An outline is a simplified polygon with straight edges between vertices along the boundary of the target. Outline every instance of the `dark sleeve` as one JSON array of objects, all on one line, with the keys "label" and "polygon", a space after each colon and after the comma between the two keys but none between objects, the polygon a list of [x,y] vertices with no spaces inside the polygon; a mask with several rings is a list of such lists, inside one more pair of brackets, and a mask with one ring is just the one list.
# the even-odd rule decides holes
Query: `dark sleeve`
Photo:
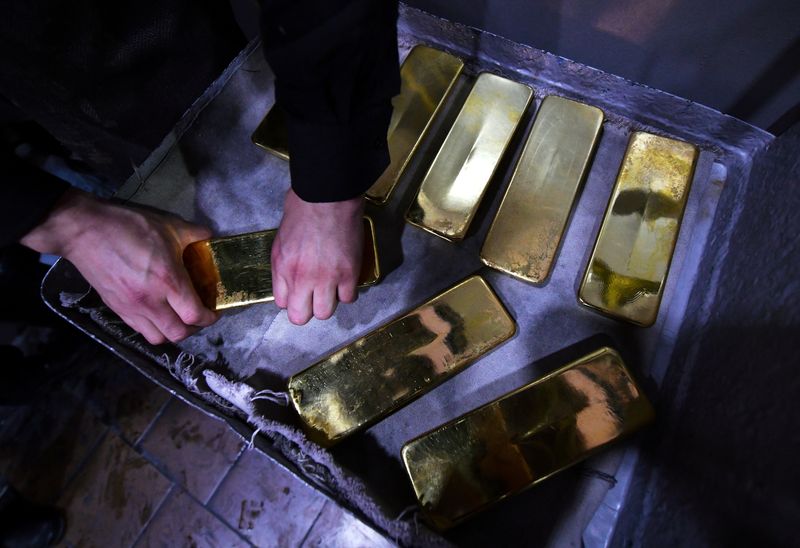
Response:
[{"label": "dark sleeve", "polygon": [[32,166],[5,150],[0,150],[0,211],[0,247],[15,243],[32,229],[43,221],[57,201],[69,187],[67,183],[47,173]]},{"label": "dark sleeve", "polygon": [[276,103],[284,112],[287,122],[292,188],[301,199],[313,202],[341,201],[361,195],[373,184],[390,163],[386,138],[392,111],[391,99],[400,89],[397,43],[397,0],[264,0],[262,4],[262,36],[265,56],[275,74]]}]

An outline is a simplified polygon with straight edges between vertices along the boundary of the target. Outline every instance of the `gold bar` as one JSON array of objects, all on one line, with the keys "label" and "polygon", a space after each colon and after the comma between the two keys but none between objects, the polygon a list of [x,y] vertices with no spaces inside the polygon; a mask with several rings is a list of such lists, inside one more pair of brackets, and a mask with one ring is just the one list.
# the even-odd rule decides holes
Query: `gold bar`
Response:
[{"label": "gold bar", "polygon": [[[401,93],[392,100],[394,108],[388,132],[388,145],[391,163],[366,194],[367,198],[380,205],[386,202],[439,110],[446,100],[463,69],[463,61],[449,54],[427,46],[418,45],[413,48],[404,61],[400,70],[401,82]],[[252,139],[255,144],[285,160],[289,160],[288,137],[283,112],[276,108],[272,108],[253,134]]]},{"label": "gold bar", "polygon": [[532,97],[532,90],[528,86],[488,73],[482,73],[478,78],[432,164],[421,184],[420,189],[405,217],[409,222],[448,240],[458,240],[463,239],[496,168]]},{"label": "gold bar", "polygon": [[292,402],[312,439],[324,446],[329,446],[356,432],[365,429],[457,373],[514,334],[517,326],[500,301],[482,277],[476,275],[468,278],[407,314],[390,322],[292,377],[288,383]]},{"label": "gold bar", "polygon": [[284,160],[289,160],[288,139],[288,131],[286,125],[283,111],[273,105],[273,106],[251,136],[252,142],[267,151]]},{"label": "gold bar", "polygon": [[[271,272],[271,248],[277,229],[195,242],[186,247],[183,253],[183,261],[192,282],[204,305],[211,310],[220,310],[273,300]],[[364,217],[365,238],[359,287],[376,284],[380,277],[380,270],[373,221],[368,217]]]},{"label": "gold bar", "polygon": [[402,448],[402,457],[420,505],[429,521],[440,530],[446,529],[499,501],[522,491],[590,456],[610,443],[637,430],[653,418],[653,409],[626,369],[619,355],[612,349],[602,348],[540,379],[491,402],[410,441]]},{"label": "gold bar", "polygon": [[601,132],[604,116],[600,109],[556,96],[549,96],[544,99],[504,197],[481,250],[481,259],[486,265],[529,282],[541,283],[548,277],[574,202],[587,172]]},{"label": "gold bar", "polygon": [[646,328],[655,322],[693,176],[698,154],[697,147],[688,143],[637,131],[632,135],[579,292],[579,298],[582,303],[603,313]]},{"label": "gold bar", "polygon": [[438,112],[448,96],[463,69],[463,61],[447,53],[422,45],[418,45],[413,48],[404,61],[400,70],[401,80],[401,93],[393,100],[394,108],[388,133],[388,141],[391,163],[385,171],[367,192],[367,198],[381,205],[387,201],[398,181]]}]

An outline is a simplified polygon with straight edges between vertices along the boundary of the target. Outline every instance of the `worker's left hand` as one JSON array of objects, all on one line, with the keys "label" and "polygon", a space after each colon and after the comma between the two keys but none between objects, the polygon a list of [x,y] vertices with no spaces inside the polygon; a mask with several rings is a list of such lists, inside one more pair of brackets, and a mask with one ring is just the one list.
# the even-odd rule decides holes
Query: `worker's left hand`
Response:
[{"label": "worker's left hand", "polygon": [[41,252],[59,254],[74,264],[103,300],[126,324],[143,335],[152,344],[161,344],[167,341],[177,342],[217,320],[219,315],[203,306],[182,263],[181,256],[184,247],[192,242],[210,237],[212,233],[207,228],[189,223],[173,216],[140,208],[126,207],[96,198],[72,188],[57,202],[44,221],[21,239],[22,244]]},{"label": "worker's left hand", "polygon": [[286,196],[282,220],[272,248],[272,269],[273,289],[276,305],[288,310],[289,321],[298,325],[306,324],[312,316],[322,320],[330,318],[339,302],[352,303],[357,297],[356,287],[361,265],[364,233],[363,222],[364,201],[362,197],[339,202],[319,203],[305,202],[290,189]]}]

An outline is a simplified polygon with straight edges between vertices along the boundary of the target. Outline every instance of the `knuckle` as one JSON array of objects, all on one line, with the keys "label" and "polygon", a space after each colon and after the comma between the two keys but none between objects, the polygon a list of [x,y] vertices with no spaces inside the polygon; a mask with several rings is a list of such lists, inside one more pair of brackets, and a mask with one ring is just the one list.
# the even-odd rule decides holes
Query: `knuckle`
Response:
[{"label": "knuckle", "polygon": [[175,289],[177,286],[176,278],[174,270],[168,265],[163,263],[153,267],[151,274],[155,281],[157,283],[169,289]]},{"label": "knuckle", "polygon": [[296,263],[289,270],[290,277],[293,279],[294,283],[300,283],[307,282],[313,279],[315,272],[306,265],[297,263]]},{"label": "knuckle", "polygon": [[338,267],[338,271],[340,275],[346,278],[351,279],[355,279],[358,273],[358,270],[355,264],[351,263],[347,263]]},{"label": "knuckle", "polygon": [[354,268],[347,266],[341,266],[332,274],[331,278],[333,278],[341,285],[351,285],[355,287],[358,275]]},{"label": "knuckle", "polygon": [[195,308],[191,308],[182,314],[182,318],[186,324],[193,325],[198,325],[204,322],[204,317],[205,315],[201,309]]},{"label": "knuckle", "polygon": [[149,300],[149,295],[144,289],[138,288],[130,288],[128,291],[128,296],[127,300],[131,303],[138,306],[143,306],[148,304]]}]

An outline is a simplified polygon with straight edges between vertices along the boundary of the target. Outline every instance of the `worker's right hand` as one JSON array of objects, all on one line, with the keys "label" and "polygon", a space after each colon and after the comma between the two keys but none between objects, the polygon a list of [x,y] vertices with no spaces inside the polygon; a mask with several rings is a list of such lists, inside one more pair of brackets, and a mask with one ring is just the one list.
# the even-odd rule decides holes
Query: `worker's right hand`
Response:
[{"label": "worker's right hand", "polygon": [[330,318],[339,302],[350,303],[357,299],[356,287],[361,266],[364,234],[363,221],[364,201],[363,197],[337,202],[317,203],[305,202],[291,188],[286,195],[281,223],[272,247],[271,261],[274,297],[277,306],[287,309],[288,320],[297,325],[303,325],[313,317],[322,320]]},{"label": "worker's right hand", "polygon": [[206,228],[188,223],[179,218],[142,209],[126,207],[100,200],[78,190],[69,190],[43,222],[22,238],[21,243],[39,252],[58,254],[72,262],[110,308],[127,324],[140,333],[152,344],[160,344],[168,340],[174,342],[184,339],[202,327],[210,325],[218,319],[217,314],[203,306],[182,264],[182,251],[189,243],[211,237],[210,231]]}]

